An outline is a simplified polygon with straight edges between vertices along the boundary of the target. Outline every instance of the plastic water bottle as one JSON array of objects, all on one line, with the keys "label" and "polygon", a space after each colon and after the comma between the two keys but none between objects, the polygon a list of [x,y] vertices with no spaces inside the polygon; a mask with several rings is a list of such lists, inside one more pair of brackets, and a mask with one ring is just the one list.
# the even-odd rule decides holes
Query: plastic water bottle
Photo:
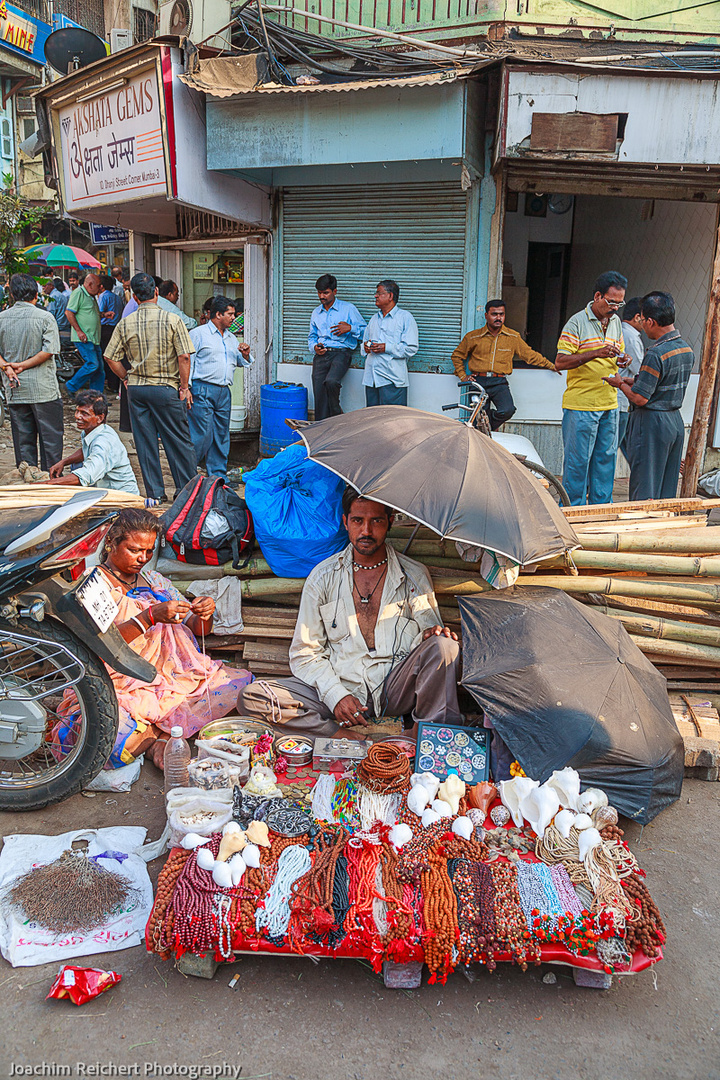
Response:
[{"label": "plastic water bottle", "polygon": [[183,729],[179,726],[172,726],[171,731],[171,738],[166,742],[164,757],[164,786],[165,794],[176,788],[189,786],[189,779],[188,766],[191,760],[191,752],[188,742],[183,736]]}]

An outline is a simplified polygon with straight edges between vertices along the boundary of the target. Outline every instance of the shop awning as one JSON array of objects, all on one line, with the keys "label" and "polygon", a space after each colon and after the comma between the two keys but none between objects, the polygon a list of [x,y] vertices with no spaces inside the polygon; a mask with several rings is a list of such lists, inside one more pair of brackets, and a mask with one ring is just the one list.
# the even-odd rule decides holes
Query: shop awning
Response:
[{"label": "shop awning", "polygon": [[400,87],[426,86],[455,81],[464,74],[469,74],[472,69],[444,71],[397,78],[386,78],[350,80],[340,82],[290,86],[261,81],[268,75],[266,61],[262,53],[235,57],[220,57],[199,61],[193,71],[180,77],[185,84],[194,89],[218,98],[222,98],[251,93],[274,94],[293,94],[358,91],[380,87]]}]

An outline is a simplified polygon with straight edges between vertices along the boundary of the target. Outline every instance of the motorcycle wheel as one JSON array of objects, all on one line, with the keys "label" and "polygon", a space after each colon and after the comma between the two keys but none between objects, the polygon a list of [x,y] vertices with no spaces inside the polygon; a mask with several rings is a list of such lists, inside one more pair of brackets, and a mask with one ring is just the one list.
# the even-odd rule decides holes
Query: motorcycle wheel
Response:
[{"label": "motorcycle wheel", "polygon": [[547,483],[547,489],[551,497],[560,506],[570,506],[569,496],[561,482],[550,470],[531,461],[526,458],[518,458],[525,467],[538,478],[544,479]]},{"label": "motorcycle wheel", "polygon": [[65,382],[72,377],[76,369],[72,362],[63,355],[56,355],[56,372],[58,380],[62,382]]},{"label": "motorcycle wheel", "polygon": [[[16,725],[17,737],[13,743],[0,741],[0,810],[19,811],[39,809],[77,793],[97,775],[110,756],[117,732],[118,706],[112,681],[104,665],[72,634],[55,620],[49,619],[39,624],[21,620],[15,625],[0,619],[0,720]],[[68,724],[70,715],[78,718],[72,722],[73,734],[62,747],[57,742],[52,753],[53,729]],[[23,643],[18,636],[32,641]],[[62,715],[57,710],[65,704]]]}]

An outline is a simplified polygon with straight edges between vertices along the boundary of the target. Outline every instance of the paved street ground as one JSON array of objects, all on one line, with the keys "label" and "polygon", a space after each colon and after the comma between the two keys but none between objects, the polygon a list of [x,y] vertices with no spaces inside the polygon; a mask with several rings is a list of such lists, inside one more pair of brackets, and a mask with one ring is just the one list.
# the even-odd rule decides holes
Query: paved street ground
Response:
[{"label": "paved street ground", "polygon": [[[16,969],[0,959],[0,1076],[21,1065],[99,1063],[144,1064],[242,1067],[241,1080],[390,1080],[432,1078],[455,1080],[710,1080],[720,1077],[718,961],[720,954],[720,841],[717,828],[720,784],[685,781],[681,800],[644,829],[631,824],[626,831],[669,930],[666,958],[655,969],[616,981],[608,992],[577,988],[566,968],[531,968],[526,974],[505,965],[471,983],[456,973],[445,987],[425,985],[413,991],[388,990],[368,967],[358,962],[250,957],[220,968],[212,981],[184,977],[172,966],[136,948],[75,962],[118,970],[124,981],[81,1009],[66,1002],[44,1001],[58,965]],[[147,826],[150,840],[160,835],[164,820],[160,773],[147,764],[130,794],[82,796],[33,814],[0,815],[0,832],[57,833],[75,828],[123,823]],[[550,969],[557,973],[556,985],[544,985],[540,979]],[[232,973],[242,975],[236,992],[227,987]],[[149,866],[154,881],[164,860]]]}]

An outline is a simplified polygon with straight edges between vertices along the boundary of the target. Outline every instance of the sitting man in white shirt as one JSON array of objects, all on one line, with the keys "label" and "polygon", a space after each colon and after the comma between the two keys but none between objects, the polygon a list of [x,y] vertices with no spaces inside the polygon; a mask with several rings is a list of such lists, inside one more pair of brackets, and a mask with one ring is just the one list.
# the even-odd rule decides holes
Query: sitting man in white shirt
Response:
[{"label": "sitting man in white shirt", "polygon": [[393,517],[391,509],[348,488],[343,497],[344,522],[351,542],[347,548],[318,564],[306,579],[290,653],[291,678],[259,680],[241,690],[237,705],[241,715],[252,715],[284,731],[311,736],[335,736],[341,728],[346,736],[364,739],[369,717],[412,715],[414,720],[462,725],[457,696],[459,649],[457,636],[443,625],[427,570],[385,542]]},{"label": "sitting man in white shirt", "polygon": [[210,307],[208,322],[190,331],[190,337],[196,351],[192,354],[190,375],[191,393],[188,397],[188,421],[198,463],[204,459],[208,476],[227,478],[227,468],[230,446],[231,388],[237,366],[250,366],[254,361],[248,344],[240,344],[229,328],[236,317],[235,301],[222,296],[214,298]]},{"label": "sitting man in white shirt", "polygon": [[[76,485],[126,491],[139,496],[139,489],[125,448],[116,431],[107,424],[108,405],[104,396],[94,389],[78,392],[75,399],[75,418],[77,427],[81,434],[81,448],[51,467],[49,484],[72,486]],[[79,466],[64,477],[62,472],[68,466]]]}]

